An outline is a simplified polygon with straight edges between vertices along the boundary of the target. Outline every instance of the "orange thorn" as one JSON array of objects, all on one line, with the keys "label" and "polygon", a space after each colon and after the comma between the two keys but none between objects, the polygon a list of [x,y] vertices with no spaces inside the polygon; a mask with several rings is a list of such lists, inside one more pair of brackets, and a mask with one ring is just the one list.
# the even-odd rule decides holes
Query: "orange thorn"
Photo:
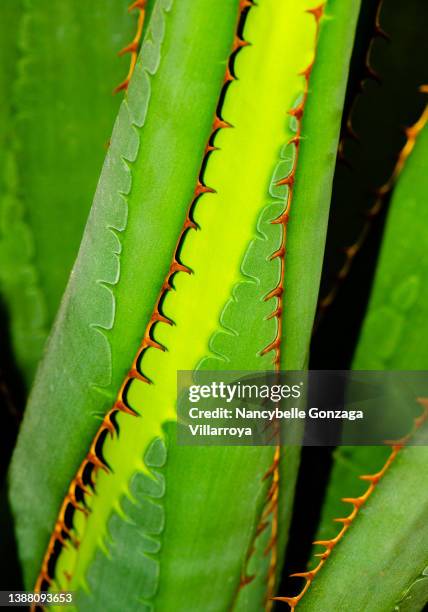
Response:
[{"label": "orange thorn", "polygon": [[135,2],[128,7],[128,11],[130,12],[135,9],[138,9],[143,10],[146,8],[147,0],[136,0]]},{"label": "orange thorn", "polygon": [[276,535],[272,537],[271,537],[263,552],[264,556],[266,556],[273,548],[276,545],[277,541],[277,537]]},{"label": "orange thorn", "polygon": [[282,316],[282,307],[280,306],[278,306],[272,313],[268,315],[267,320],[270,320],[274,318],[278,318]]},{"label": "orange thorn", "polygon": [[114,405],[115,409],[130,415],[134,416],[138,416],[138,413],[131,408],[126,405],[122,400],[117,400]]},{"label": "orange thorn", "polygon": [[77,510],[81,512],[86,516],[90,515],[88,509],[78,503],[76,498],[74,494],[69,491],[66,496],[66,498],[71,505]]},{"label": "orange thorn", "polygon": [[58,526],[56,526],[54,530],[55,537],[57,541],[59,541],[65,548],[67,547],[67,543],[63,535],[62,534],[62,529]]},{"label": "orange thorn", "polygon": [[249,43],[238,36],[236,35],[234,39],[232,50],[232,52],[235,52],[240,49],[244,47],[249,45]]},{"label": "orange thorn", "polygon": [[155,348],[162,351],[163,352],[167,351],[166,350],[165,346],[164,346],[152,338],[148,335],[147,335],[145,339],[146,345],[148,347]]},{"label": "orange thorn", "polygon": [[260,354],[263,356],[273,350],[275,350],[277,349],[279,344],[278,339],[276,339],[270,343],[262,350]]},{"label": "orange thorn", "polygon": [[270,257],[270,260],[272,260],[276,258],[283,258],[285,255],[286,249],[284,243],[280,248],[275,251]]},{"label": "orange thorn", "polygon": [[314,61],[312,61],[308,66],[299,73],[299,76],[303,76],[308,80],[310,76],[314,65]]},{"label": "orange thorn", "polygon": [[205,155],[206,155],[211,152],[219,150],[219,148],[209,143],[206,146],[205,151]]},{"label": "orange thorn", "polygon": [[279,465],[280,462],[278,457],[275,457],[274,460],[269,468],[264,475],[262,480],[264,481],[271,476],[276,470]]},{"label": "orange thorn", "polygon": [[198,227],[196,223],[188,217],[185,222],[184,224],[184,228],[185,230],[190,229],[194,229],[195,231]]},{"label": "orange thorn", "polygon": [[377,473],[372,475],[360,475],[359,478],[364,481],[368,481],[374,484],[377,484],[382,476],[382,473],[380,472]]},{"label": "orange thorn", "polygon": [[296,146],[297,148],[299,145],[301,140],[301,136],[300,134],[296,134],[295,136],[291,138],[288,142],[289,145],[292,144]]},{"label": "orange thorn", "polygon": [[254,580],[255,576],[255,575],[246,575],[241,578],[240,585],[241,587],[245,586],[249,584]]},{"label": "orange thorn", "polygon": [[198,181],[197,185],[195,189],[195,197],[199,197],[201,194],[208,193],[215,193],[215,190],[211,188],[206,186],[199,181]]},{"label": "orange thorn", "polygon": [[287,224],[289,220],[289,212],[287,208],[278,218],[272,221],[272,224]]},{"label": "orange thorn", "polygon": [[119,92],[127,89],[129,85],[130,79],[128,78],[126,78],[123,82],[118,85],[113,91],[114,94],[120,93]]},{"label": "orange thorn", "polygon": [[103,420],[103,425],[109,432],[112,438],[113,437],[115,436],[116,430],[114,425],[110,419],[110,413],[107,413]]},{"label": "orange thorn", "polygon": [[223,120],[216,115],[213,125],[213,131],[215,131],[219,129],[224,129],[233,127],[231,124]]},{"label": "orange thorn", "polygon": [[282,286],[280,285],[279,285],[268,293],[266,297],[265,296],[264,301],[267,301],[273,298],[274,297],[278,297],[282,296],[284,290]]},{"label": "orange thorn", "polygon": [[[188,274],[192,274],[192,270],[188,267],[182,264],[175,260],[172,264],[170,268],[170,274],[174,274],[178,272],[184,272]],[[163,347],[163,350],[165,350],[165,347]]]},{"label": "orange thorn", "polygon": [[302,102],[299,105],[294,108],[290,109],[288,112],[288,114],[294,117],[300,121],[303,115],[304,109]]},{"label": "orange thorn", "polygon": [[308,9],[306,12],[313,15],[314,16],[316,21],[319,22],[322,17],[324,13],[325,7],[325,3],[323,3],[318,6],[312,9]]},{"label": "orange thorn", "polygon": [[290,573],[290,577],[299,577],[306,578],[312,581],[315,575],[314,572],[308,571],[306,572],[298,572],[291,574]]},{"label": "orange thorn", "polygon": [[287,603],[291,606],[291,611],[294,611],[295,607],[297,604],[299,600],[299,598],[295,597],[280,597],[276,596],[278,597],[272,597],[272,600]]},{"label": "orange thorn", "polygon": [[345,518],[334,518],[333,520],[336,522],[341,523],[345,525],[349,525],[351,521],[352,520],[348,517],[343,517]]},{"label": "orange thorn", "polygon": [[171,326],[173,325],[173,321],[169,318],[160,313],[158,309],[157,309],[155,313],[151,316],[152,321],[157,322],[164,323]]},{"label": "orange thorn", "polygon": [[362,497],[358,497],[360,498],[342,498],[341,501],[343,501],[345,503],[349,503],[353,505],[358,508],[360,508],[363,504],[365,501],[366,500]]},{"label": "orange thorn", "polygon": [[50,585],[52,585],[52,580],[50,576],[49,576],[47,572],[43,572],[43,574],[41,576],[41,580],[46,582]]},{"label": "orange thorn", "polygon": [[293,173],[291,173],[291,174],[284,178],[278,181],[277,181],[276,185],[278,186],[282,186],[286,185],[290,186],[290,187],[294,185],[295,177]]},{"label": "orange thorn", "polygon": [[226,84],[236,80],[236,78],[232,73],[228,65],[226,68],[225,76],[224,79],[224,83]]},{"label": "orange thorn", "polygon": [[315,553],[314,556],[321,559],[325,560],[331,554],[331,550],[329,549],[321,553]]},{"label": "orange thorn", "polygon": [[[87,487],[84,483],[82,478],[79,474],[79,476],[76,476],[74,480],[75,484],[87,495],[92,497],[92,493]],[[66,529],[67,533],[69,532],[68,528],[67,530]]]},{"label": "orange thorn", "polygon": [[107,473],[109,473],[109,470],[106,464],[98,457],[94,451],[95,450],[92,450],[88,452],[87,456],[87,460],[91,463],[96,467],[101,469]]},{"label": "orange thorn", "polygon": [[152,382],[135,367],[132,367],[129,371],[127,376],[131,379],[136,379],[142,382],[149,384]]},{"label": "orange thorn", "polygon": [[321,545],[326,547],[329,548],[334,546],[333,541],[334,540],[318,540],[313,542],[314,545]]},{"label": "orange thorn", "polygon": [[138,49],[138,41],[133,41],[128,45],[123,48],[118,52],[118,56],[122,56],[127,53],[136,53]]},{"label": "orange thorn", "polygon": [[256,537],[257,537],[268,527],[268,523],[264,521],[261,521],[257,527],[256,532]]}]

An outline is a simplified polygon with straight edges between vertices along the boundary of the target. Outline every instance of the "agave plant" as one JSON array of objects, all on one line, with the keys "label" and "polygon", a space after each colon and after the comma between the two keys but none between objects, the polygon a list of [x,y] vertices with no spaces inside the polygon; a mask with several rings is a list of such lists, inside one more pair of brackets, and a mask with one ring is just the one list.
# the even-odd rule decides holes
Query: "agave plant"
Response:
[{"label": "agave plant", "polygon": [[[421,610],[428,599],[427,452],[426,446],[340,447],[335,452],[324,496],[318,500],[319,525],[292,531],[296,480],[303,489],[299,446],[184,446],[177,443],[177,371],[299,371],[308,368],[312,335],[318,367],[329,367],[316,345],[331,328],[332,301],[345,289],[376,223],[388,211],[385,231],[378,231],[381,257],[371,256],[370,270],[376,270],[368,308],[355,308],[364,322],[353,347],[355,369],[427,369],[427,301],[424,296],[428,232],[423,205],[428,151],[424,89],[427,75],[422,53],[424,8],[415,0],[406,8],[390,0],[383,5],[347,0],[136,0],[134,23],[123,0],[95,1],[87,12],[77,0],[8,2],[2,3],[5,27],[2,85],[13,81],[13,96],[3,104],[1,157],[5,171],[1,185],[1,293],[9,325],[11,362],[31,389],[8,477],[9,498],[24,588],[41,593],[72,592],[74,610],[255,610],[298,608],[314,610]],[[299,591],[283,578],[293,564],[293,547],[315,534],[319,561],[295,573],[303,583]],[[106,139],[107,152],[78,253],[77,249]],[[388,74],[403,80],[387,114]],[[427,400],[419,398],[422,413],[411,434],[423,441]],[[114,55],[119,49],[130,54],[129,73]],[[377,142],[376,122],[395,137]],[[110,141],[107,127],[121,98]],[[341,497],[352,510],[342,519]],[[41,351],[56,311],[56,316],[42,358]],[[77,253],[59,309],[58,302]],[[357,474],[367,482],[359,492]],[[333,517],[343,525],[331,530]],[[394,109],[406,107],[404,119]]]}]

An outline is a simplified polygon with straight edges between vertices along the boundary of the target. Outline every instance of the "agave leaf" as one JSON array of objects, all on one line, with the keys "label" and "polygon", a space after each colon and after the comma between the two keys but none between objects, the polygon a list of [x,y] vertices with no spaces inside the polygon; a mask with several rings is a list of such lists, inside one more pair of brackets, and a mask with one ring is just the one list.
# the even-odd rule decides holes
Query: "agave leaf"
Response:
[{"label": "agave leaf", "polygon": [[[346,84],[349,65],[349,54],[352,47],[360,3],[340,3],[334,0],[325,4],[324,44],[318,43],[315,69],[311,76],[310,91],[319,93],[308,97],[304,127],[305,133],[300,151],[300,181],[296,181],[294,197],[296,201],[289,226],[286,278],[286,306],[284,320],[284,335],[286,339],[284,358],[281,364],[282,369],[300,369],[306,366],[308,359],[308,348],[312,332],[323,259],[314,255],[323,253],[333,178],[330,166],[334,164],[337,154],[337,125],[342,116],[343,100],[343,88]],[[344,54],[343,61],[336,64],[334,74],[331,70],[331,58],[335,55],[334,47]]]},{"label": "agave leaf", "polygon": [[[415,446],[402,449],[365,506],[360,512],[344,538],[339,543],[303,598],[299,606],[303,610],[319,610],[333,606],[345,611],[360,609],[371,611],[392,610],[398,602],[426,567],[426,546],[428,539],[428,530],[426,518],[428,499],[427,495],[428,487],[427,473],[428,450],[426,446]],[[420,609],[415,598],[411,609],[416,611]],[[419,604],[426,603],[419,598]]]},{"label": "agave leaf", "polygon": [[[380,214],[388,204],[390,194],[398,174],[394,171],[397,158],[406,140],[405,127],[415,122],[425,106],[425,98],[418,88],[428,80],[428,73],[423,50],[427,49],[425,32],[426,6],[418,1],[411,1],[405,5],[397,0],[377,1],[363,1],[357,39],[351,65],[356,82],[349,81],[346,99],[346,112],[342,126],[340,148],[334,179],[330,221],[327,237],[320,294],[319,315],[323,315],[334,299],[351,270],[355,257],[377,225]],[[330,337],[336,359],[340,356],[340,334],[335,326],[335,316],[332,311],[331,318],[320,326],[321,337],[314,340],[322,360],[325,339]],[[353,283],[350,277],[345,286],[349,292]],[[355,283],[355,294],[361,295],[361,288]],[[356,302],[363,304],[361,297],[356,295]],[[411,38],[404,34],[409,31],[413,32]],[[366,37],[365,47],[359,48]],[[355,308],[356,314],[363,310]]]},{"label": "agave leaf", "polygon": [[[232,42],[237,8],[231,3],[222,11],[186,2],[176,3],[172,12],[170,2],[157,2],[151,17],[142,52],[126,100],[122,103],[81,247],[28,408],[28,418],[22,427],[13,469],[12,485],[21,551],[28,586],[34,584],[44,550],[69,483],[100,422],[99,417],[107,412],[135,353],[168,268],[172,252],[197,180],[201,160],[210,131],[226,61]],[[43,503],[32,517],[27,513],[35,494]],[[47,441],[54,438],[56,450],[45,453]],[[44,441],[33,435],[43,430],[47,433]],[[36,466],[35,457],[45,460]],[[198,28],[194,29],[195,11]],[[173,52],[166,54],[172,43]]]},{"label": "agave leaf", "polygon": [[[428,129],[423,127],[394,193],[372,294],[354,359],[354,369],[424,369],[428,367],[428,347],[421,340],[421,335],[427,324],[427,296],[424,283],[426,259],[426,227],[423,221],[424,208],[421,204],[427,181],[424,169],[428,155]],[[428,117],[427,109],[419,121],[418,130],[422,128]]]},{"label": "agave leaf", "polygon": [[[299,452],[287,448],[282,459],[278,448],[183,448],[175,442],[177,369],[264,369],[284,364],[297,369],[305,364],[316,299],[322,252],[346,76],[358,7],[329,2],[324,10],[309,1],[298,7],[292,2],[232,3],[221,11],[204,2],[158,0],[152,13],[140,59],[126,99],[121,108],[78,260],[29,407],[12,469],[12,495],[28,583],[35,578],[50,531],[52,535],[36,587],[69,588],[77,593],[78,609],[116,609],[123,592],[144,610],[155,602],[161,609],[226,609],[234,605],[242,609],[247,569],[256,572],[250,609],[260,609],[274,589],[278,570],[278,544],[283,549]],[[56,440],[45,473],[29,484],[26,442],[42,418]],[[292,316],[298,316],[291,300],[300,296],[303,339],[291,333],[285,352],[281,351],[282,327],[292,326],[281,306],[283,284]],[[303,229],[293,220],[287,237],[296,250],[293,265],[283,271],[286,222],[292,195]],[[37,486],[46,510],[29,519],[27,505]],[[269,547],[265,555],[256,536],[269,501],[268,488],[273,502],[262,533]],[[89,487],[88,471],[95,481],[95,494],[82,498],[83,487]],[[312,280],[293,287],[303,268]],[[341,60],[331,74],[331,58],[339,52]],[[53,576],[51,560],[62,547]],[[67,512],[73,513],[73,531],[67,520]],[[57,405],[67,406],[67,413],[58,414]],[[80,363],[82,346],[85,350],[85,367]],[[205,149],[208,138],[217,150]],[[241,17],[236,30],[238,7]]]},{"label": "agave leaf", "polygon": [[[327,589],[330,601],[344,609],[379,610],[382,595],[387,603],[396,604],[416,580],[422,580],[426,561],[422,553],[426,548],[428,534],[417,530],[427,509],[426,485],[422,482],[426,469],[427,453],[421,446],[402,451],[407,460],[396,460],[378,486],[355,520],[343,540],[338,545],[300,604],[305,609],[321,609]],[[354,360],[354,369],[424,370],[428,367],[428,355],[426,347],[420,340],[427,325],[427,297],[422,279],[428,263],[424,246],[428,237],[423,218],[423,201],[428,179],[424,170],[428,153],[428,130],[425,126],[420,133],[393,196],[372,295]],[[332,518],[343,516],[345,505],[339,500],[343,497],[357,497],[368,487],[357,480],[359,475],[379,470],[385,462],[386,448],[373,448],[349,447],[336,450],[336,458],[324,504],[317,540],[331,539],[339,530],[331,525]],[[332,572],[337,571],[339,561],[344,566],[334,578],[337,587],[331,590]],[[346,570],[353,576],[353,585],[358,585],[359,597],[351,583],[343,578]],[[414,587],[419,602],[425,592],[423,583]],[[405,509],[401,526],[396,521],[398,505]],[[402,575],[393,574],[392,560],[403,567]],[[418,540],[420,548],[403,546],[406,537],[411,541]],[[388,490],[394,491],[394,496],[388,500]],[[395,585],[387,582],[395,575]],[[388,544],[382,547],[379,543],[380,538]],[[406,464],[406,475],[399,470]],[[364,580],[354,580],[364,574]],[[384,603],[384,609],[393,609]]]},{"label": "agave leaf", "polygon": [[[369,310],[363,328],[368,345],[358,344],[353,366],[356,369],[427,369],[428,357],[422,347],[410,348],[403,344],[404,338],[391,321],[391,310],[387,307],[375,307],[375,311]],[[355,475],[379,469],[386,458],[387,450],[381,447],[375,448],[348,447],[336,449],[335,459],[322,511],[317,539],[325,539],[332,536],[334,529],[331,520],[343,510],[343,505],[340,499],[345,495],[359,495],[362,491],[362,483],[355,480]],[[419,253],[410,238],[406,248],[400,256],[399,262],[400,268],[409,271],[407,281],[393,279],[397,283],[394,288],[390,285],[386,286],[381,278],[388,278],[390,283],[392,277],[389,269],[383,264],[382,272],[386,277],[377,276],[373,299],[383,300],[386,295],[392,295],[393,304],[404,312],[409,309],[419,300],[414,277],[410,274],[419,259]],[[408,162],[409,155],[426,122],[427,114],[426,109],[417,121],[407,132],[407,140],[398,157],[393,176],[398,177]],[[390,346],[391,354],[386,361],[380,356],[385,350],[385,344],[392,341],[396,343],[395,348]],[[376,317],[390,322],[389,333],[385,332],[383,326],[376,322]],[[392,257],[393,246],[386,247],[388,259]],[[415,229],[409,227],[409,236]],[[420,303],[419,308],[424,307]],[[394,265],[398,265],[396,260]]]},{"label": "agave leaf", "polygon": [[[354,231],[353,224],[349,222],[348,206],[337,206],[342,202],[341,189],[351,193],[359,206],[371,206],[377,215],[387,204],[390,193],[406,161],[405,151],[413,138],[412,129],[407,132],[401,128],[416,121],[426,100],[419,86],[426,81],[426,64],[420,51],[425,43],[425,34],[421,17],[425,7],[415,2],[405,8],[397,2],[379,2],[377,25],[371,32],[372,40],[366,58],[366,65],[363,72],[364,88],[357,93],[342,133],[342,150],[347,160],[338,159],[333,192],[331,219],[327,239],[327,247],[323,271],[322,290],[331,280],[331,265],[328,261],[337,249],[336,239],[343,241],[343,229]],[[338,530],[332,519],[343,514],[346,507],[340,500],[344,495],[353,497],[362,494],[365,485],[357,478],[359,474],[376,471],[384,464],[388,451],[384,448],[341,447],[335,451],[333,467],[323,506],[316,540],[332,538]],[[324,359],[326,338],[333,338],[332,351],[336,364],[340,362],[340,352],[333,339],[339,337],[336,314],[332,311],[316,336],[312,348]],[[363,230],[358,239],[353,238],[356,249],[352,248],[347,252],[345,270],[352,264],[353,259],[369,233],[374,220],[372,216],[363,220]],[[410,354],[414,359],[413,368],[426,369],[426,358],[407,351],[400,367],[392,361],[388,368],[409,367]],[[371,353],[359,351],[359,363],[353,366],[364,370],[372,367]],[[350,277],[347,286],[354,285],[359,294],[354,301],[362,304],[361,289]],[[334,290],[321,306],[321,311],[329,305],[335,293],[340,287],[337,283]],[[404,24],[414,32],[411,41],[402,35]],[[397,154],[398,160],[391,156],[391,150],[401,148],[401,153]],[[355,326],[351,316],[347,322],[348,330]],[[358,143],[352,142],[355,130],[358,134]],[[383,186],[377,194],[374,188],[383,182]],[[340,218],[340,214],[346,216],[346,228]],[[349,181],[354,181],[355,185],[351,189]],[[395,353],[403,351],[399,341],[400,348]]]},{"label": "agave leaf", "polygon": [[11,340],[18,365],[28,386],[31,382],[77,251],[114,119],[120,100],[112,95],[112,90],[126,72],[127,59],[117,59],[117,53],[131,37],[136,22],[128,15],[126,0],[95,0],[87,11],[78,0],[52,0],[13,2],[6,0],[1,5],[2,46],[7,50],[7,62],[2,62],[2,91],[7,93],[7,104],[2,105],[2,140],[6,132],[8,137],[6,150],[2,141],[2,175],[0,199],[0,290],[11,325]]}]

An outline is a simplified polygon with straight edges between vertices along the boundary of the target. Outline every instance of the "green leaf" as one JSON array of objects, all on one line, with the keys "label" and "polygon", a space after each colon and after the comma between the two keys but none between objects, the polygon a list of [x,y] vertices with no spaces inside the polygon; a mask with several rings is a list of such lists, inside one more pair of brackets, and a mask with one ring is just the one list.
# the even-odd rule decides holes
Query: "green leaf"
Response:
[{"label": "green leaf", "polygon": [[[281,364],[282,369],[299,369],[305,367],[308,357],[308,349],[312,331],[322,265],[322,254],[324,250],[334,167],[337,153],[338,131],[342,115],[344,93],[360,2],[351,3],[330,0],[326,3],[325,20],[322,25],[314,70],[311,76],[310,89],[304,121],[305,134],[300,147],[300,175],[295,187],[294,204],[288,229],[287,262],[285,276],[284,336],[285,342],[284,358]],[[331,60],[339,54],[341,58],[332,71]]]},{"label": "green leaf", "polygon": [[[273,592],[280,565],[278,557],[285,544],[298,461],[297,449],[280,450],[272,448],[185,448],[175,444],[176,370],[237,369],[265,370],[286,362],[294,370],[305,364],[314,312],[347,69],[358,6],[344,8],[334,0],[328,3],[326,16],[308,0],[304,6],[267,0],[246,10],[238,30],[248,44],[228,64],[234,79],[222,89],[222,82],[235,33],[238,2],[216,11],[212,2],[158,0],[152,13],[140,59],[126,99],[121,108],[79,255],[30,403],[12,468],[12,497],[28,585],[35,577],[62,499],[70,486],[48,548],[38,586],[48,583],[50,555],[62,537],[70,540],[58,558],[52,588],[66,587],[76,591],[80,609],[114,609],[124,591],[145,610],[154,604],[163,609],[258,609]],[[294,261],[284,270],[286,215],[292,202],[297,212],[287,237],[295,250]],[[167,454],[159,477],[147,457],[152,447],[163,442]],[[34,445],[45,445],[47,437],[56,440],[41,469]],[[28,505],[36,487],[45,507],[28,516]],[[95,492],[81,504],[82,484],[88,486],[87,467],[95,481]],[[297,313],[293,299],[300,299],[302,337],[290,332]],[[36,428],[44,433],[34,441],[30,467],[27,442]],[[269,505],[269,488],[273,500],[260,541],[257,530]],[[248,568],[257,577],[247,588],[241,580]],[[282,352],[282,324],[291,334]],[[203,157],[209,137],[217,149]],[[142,548],[128,549],[126,542],[140,540]],[[286,309],[282,309],[282,283],[287,289]],[[63,517],[73,511],[73,532]],[[338,52],[341,60],[332,74],[331,62]],[[260,544],[265,537],[269,546],[265,555]],[[72,478],[83,458],[77,479]],[[307,70],[315,56],[314,70]]]},{"label": "green leaf", "polygon": [[[107,412],[138,348],[158,293],[169,267],[172,252],[197,180],[200,164],[211,127],[227,56],[231,48],[237,8],[231,4],[222,11],[188,2],[177,2],[170,11],[171,2],[161,1],[155,5],[141,54],[126,100],[122,103],[81,247],[28,408],[28,415],[22,427],[13,466],[12,493],[27,584],[33,585],[62,499],[72,477],[100,422],[99,417]],[[32,517],[27,514],[36,490],[44,503],[36,506]],[[49,455],[45,454],[46,444],[50,446]],[[35,437],[36,430],[45,434]],[[171,99],[175,108],[171,114]]]},{"label": "green leaf", "polygon": [[428,298],[428,289],[423,281],[428,271],[428,259],[425,248],[427,236],[425,220],[424,195],[427,185],[426,175],[424,169],[428,153],[428,129],[424,128],[418,137],[414,150],[409,159],[394,193],[371,297],[353,363],[354,369],[392,369],[415,370],[428,368],[428,346],[420,339],[428,325],[427,310]]},{"label": "green leaf", "polygon": [[[345,115],[342,125],[340,152],[336,165],[320,294],[319,315],[320,321],[335,298],[350,293],[350,304],[355,293],[355,322],[363,305],[358,278],[352,279],[354,260],[358,271],[358,260],[356,256],[370,240],[379,225],[379,217],[387,206],[394,183],[394,169],[400,151],[406,140],[405,127],[415,122],[427,103],[420,89],[428,77],[424,55],[421,50],[426,42],[426,5],[416,0],[405,4],[396,0],[381,1],[363,0],[351,65],[351,76],[345,100]],[[334,364],[338,362],[344,328],[338,328],[333,313],[320,323],[320,336],[312,342],[322,355],[322,343],[330,337],[332,346],[336,347]],[[354,318],[351,311],[346,319]]]},{"label": "green leaf", "polygon": [[[79,245],[120,98],[112,95],[113,88],[126,73],[128,59],[118,59],[117,53],[133,36],[136,21],[127,14],[127,0],[95,0],[85,10],[79,0],[26,0],[15,2],[5,0],[1,5],[1,31],[2,44],[7,55],[2,62],[2,91],[7,92],[7,102],[0,118],[2,132],[0,198],[0,291],[10,320],[11,340],[18,365],[28,386],[31,381],[56,312]],[[2,141],[7,136],[6,152]]]},{"label": "green leaf", "polygon": [[[427,457],[422,447],[403,450],[406,468],[399,468],[403,459],[398,458],[381,481],[315,580],[300,604],[305,609],[321,609],[328,593],[330,605],[338,605],[345,610],[357,609],[380,610],[381,598],[392,603],[390,607],[384,602],[381,609],[391,609],[423,571],[427,563],[421,552],[402,543],[408,540],[419,540],[421,549],[426,548],[427,535],[419,531],[419,524],[428,506],[427,489],[423,481]],[[354,369],[422,370],[428,368],[428,355],[425,344],[419,340],[427,330],[428,312],[428,299],[422,279],[428,270],[428,260],[425,247],[428,237],[423,202],[428,185],[425,168],[428,151],[428,130],[425,126],[418,136],[414,149],[407,162],[393,196],[371,298],[354,360]],[[359,475],[377,472],[385,462],[387,451],[384,447],[373,448],[350,447],[337,449],[316,540],[330,539],[338,534],[338,528],[331,523],[332,519],[346,515],[345,508],[350,506],[340,501],[342,497],[355,497],[361,495],[368,486],[357,479]],[[393,563],[403,568],[402,574],[395,573]],[[404,511],[401,525],[395,518]],[[389,581],[394,575],[396,583],[392,586]],[[420,123],[421,128],[426,118],[426,112]],[[418,538],[410,535],[418,531]],[[388,543],[381,546],[379,539]],[[334,579],[336,588],[330,587]]]},{"label": "green leaf", "polygon": [[[428,473],[426,469],[428,458],[428,448],[424,446],[414,446],[401,450],[395,460],[367,502],[360,511],[355,521],[333,552],[299,605],[302,610],[339,609],[346,611],[361,610],[373,611],[392,610],[397,602],[426,566],[426,544],[428,540],[428,525],[426,519],[428,503]],[[418,606],[410,608],[416,611]]]}]

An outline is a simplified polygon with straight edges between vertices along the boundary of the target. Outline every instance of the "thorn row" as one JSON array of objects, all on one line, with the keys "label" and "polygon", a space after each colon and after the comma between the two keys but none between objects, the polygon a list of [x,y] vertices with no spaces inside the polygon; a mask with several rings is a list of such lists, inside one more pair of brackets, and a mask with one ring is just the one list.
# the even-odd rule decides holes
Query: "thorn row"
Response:
[{"label": "thorn row", "polygon": [[361,480],[369,482],[369,487],[361,496],[353,498],[343,497],[342,502],[352,504],[352,510],[348,516],[334,519],[334,521],[343,525],[340,531],[334,538],[327,540],[317,540],[312,543],[315,545],[320,545],[324,547],[324,551],[315,555],[320,560],[317,566],[309,571],[294,573],[289,577],[299,577],[305,579],[305,584],[298,595],[291,597],[275,597],[274,600],[284,602],[289,604],[291,611],[294,611],[298,604],[305,594],[313,581],[326,562],[335,547],[342,539],[357,516],[360,509],[367,501],[373,493],[381,480],[383,478],[400,451],[414,434],[420,426],[428,420],[428,398],[417,398],[417,401],[423,409],[422,413],[414,419],[411,431],[403,438],[397,441],[391,442],[391,452],[381,470],[373,474],[358,476]]},{"label": "thorn row", "polygon": [[[373,219],[381,212],[386,198],[391,191],[403,169],[407,159],[413,149],[415,142],[427,119],[427,109],[426,107],[416,124],[405,130],[406,142],[399,155],[398,159],[389,179],[376,191],[377,198],[373,205],[366,213],[366,221],[355,243],[344,250],[345,260],[336,277],[331,288],[319,302],[316,319],[315,330],[320,319],[336,298],[342,284],[349,274],[355,257],[362,247],[369,233]],[[359,137],[353,128],[352,121],[358,98],[362,94],[364,77],[359,83],[358,92],[351,106],[345,126],[345,132],[340,141],[338,149],[338,159],[349,166],[343,152],[345,139],[350,139],[360,143]],[[379,0],[377,8],[374,29],[374,36],[383,38],[389,41],[390,37],[382,28],[380,24],[380,17],[383,4],[383,0]],[[372,39],[369,44],[365,59],[366,76],[380,82],[380,77],[370,64],[371,53],[374,40]],[[419,90],[424,93],[428,93],[428,87],[423,85]]]},{"label": "thorn row", "polygon": [[137,23],[137,28],[136,33],[132,41],[118,52],[119,57],[127,53],[131,54],[130,64],[127,76],[114,90],[113,93],[115,94],[121,91],[127,90],[135,68],[138,56],[146,12],[146,8],[147,0],[138,0],[130,5],[127,11],[131,11],[137,9],[139,12]]},{"label": "thorn row", "polygon": [[[296,119],[297,123],[296,135],[287,143],[295,148],[293,167],[287,176],[277,181],[276,186],[287,186],[286,202],[285,209],[272,223],[282,225],[282,235],[280,247],[271,256],[269,260],[280,259],[280,280],[277,286],[265,296],[265,302],[275,298],[276,304],[274,309],[267,319],[277,319],[277,330],[275,338],[260,352],[261,357],[273,351],[273,366],[278,372],[281,366],[282,318],[284,303],[284,284],[287,229],[292,203],[302,130],[302,121],[309,88],[309,82],[315,59],[320,27],[320,22],[324,12],[325,2],[307,11],[314,17],[316,24],[314,59],[298,74],[304,78],[304,90],[302,99],[297,106],[289,110],[288,114]],[[276,444],[274,460],[264,478],[271,477],[272,482],[267,495],[267,504],[261,520],[264,524],[269,516],[272,516],[270,539],[263,554],[271,554],[267,578],[267,587],[265,597],[265,610],[270,612],[273,602],[273,595],[275,588],[278,557],[277,545],[278,535],[278,507],[280,480],[279,469],[281,450],[278,430],[275,435]]]},{"label": "thorn row", "polygon": [[356,241],[351,246],[345,247],[344,252],[345,257],[344,262],[337,274],[336,279],[333,285],[326,295],[319,301],[317,319],[330,307],[339,291],[341,285],[348,275],[352,266],[354,259],[364,244],[367,238],[374,218],[377,217],[382,210],[387,197],[391,192],[404,168],[408,158],[413,150],[418,137],[428,120],[428,105],[427,105],[416,123],[405,130],[406,141],[398,156],[397,161],[389,178],[383,185],[376,190],[376,199],[374,203],[366,213],[366,220],[360,233]]},{"label": "thorn row", "polygon": [[[302,133],[302,122],[309,89],[309,82],[315,60],[315,56],[304,70],[298,74],[304,78],[304,88],[302,100],[294,107],[289,110],[288,114],[294,117],[297,121],[297,129],[295,135],[287,144],[294,145],[295,151],[293,166],[288,175],[276,182],[276,186],[287,186],[286,205],[284,211],[271,223],[282,225],[283,230],[282,235],[281,245],[271,256],[271,260],[279,258],[281,263],[280,278],[279,284],[264,297],[266,302],[276,297],[276,305],[274,310],[268,318],[277,318],[277,331],[275,339],[260,352],[262,356],[272,351],[274,352],[273,363],[275,369],[280,369],[280,356],[282,336],[282,316],[283,312],[285,263],[287,232],[287,225],[289,220],[292,203],[299,153],[299,149]],[[315,55],[319,36],[320,23],[325,7],[325,2],[306,12],[313,16],[316,22],[315,45]]]}]

